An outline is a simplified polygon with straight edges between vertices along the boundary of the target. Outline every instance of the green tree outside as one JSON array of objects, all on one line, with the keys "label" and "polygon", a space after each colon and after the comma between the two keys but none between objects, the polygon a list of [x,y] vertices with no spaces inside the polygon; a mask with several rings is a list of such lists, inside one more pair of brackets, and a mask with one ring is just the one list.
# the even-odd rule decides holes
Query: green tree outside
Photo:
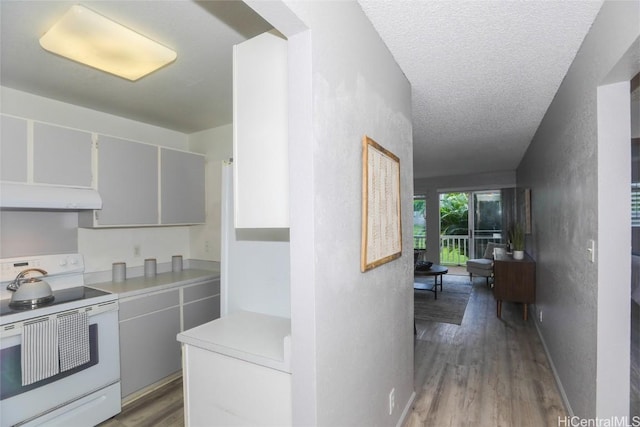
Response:
[{"label": "green tree outside", "polygon": [[468,195],[465,193],[447,193],[441,195],[440,202],[440,229],[442,235],[464,235],[468,234]]}]

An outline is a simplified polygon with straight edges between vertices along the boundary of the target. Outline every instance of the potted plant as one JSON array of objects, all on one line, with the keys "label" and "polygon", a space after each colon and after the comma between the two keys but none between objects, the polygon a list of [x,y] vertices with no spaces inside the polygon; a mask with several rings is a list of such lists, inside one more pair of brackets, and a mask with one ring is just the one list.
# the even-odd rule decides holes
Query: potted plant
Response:
[{"label": "potted plant", "polygon": [[510,240],[513,247],[513,259],[520,260],[524,258],[524,254],[525,240],[523,227],[520,224],[516,223],[511,226],[509,233]]}]

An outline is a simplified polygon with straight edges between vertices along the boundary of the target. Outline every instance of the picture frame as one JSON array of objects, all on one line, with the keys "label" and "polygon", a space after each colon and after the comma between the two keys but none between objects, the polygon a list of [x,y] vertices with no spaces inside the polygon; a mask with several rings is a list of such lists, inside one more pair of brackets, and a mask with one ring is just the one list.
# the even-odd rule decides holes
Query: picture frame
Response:
[{"label": "picture frame", "polygon": [[400,161],[398,157],[369,137],[365,135],[362,140],[362,231],[361,254],[361,271],[365,272],[400,257],[402,253],[400,178]]}]

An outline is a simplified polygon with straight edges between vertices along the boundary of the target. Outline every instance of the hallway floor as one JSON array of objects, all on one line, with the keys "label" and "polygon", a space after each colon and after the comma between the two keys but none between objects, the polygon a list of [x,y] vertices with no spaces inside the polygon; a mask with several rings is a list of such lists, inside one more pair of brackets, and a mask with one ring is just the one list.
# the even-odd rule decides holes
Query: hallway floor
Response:
[{"label": "hallway floor", "polygon": [[[417,394],[413,409],[407,417],[404,427],[459,426],[489,427],[500,426],[538,427],[558,425],[558,419],[566,414],[543,348],[531,319],[527,322],[522,321],[522,305],[504,303],[502,321],[496,317],[496,307],[491,291],[485,285],[484,278],[476,278],[462,324],[456,325],[416,320],[416,325],[414,386]],[[182,379],[178,379],[125,407],[122,413],[100,425],[106,427],[183,426]]]},{"label": "hallway floor", "polygon": [[496,317],[496,303],[490,289],[486,287],[484,278],[477,278],[461,325],[422,321],[418,320],[416,325],[414,386],[417,394],[413,409],[407,417],[404,427],[441,426],[557,426],[559,417],[564,419],[566,412],[540,340],[531,317],[526,323],[522,318],[522,304],[504,303],[501,320]]}]

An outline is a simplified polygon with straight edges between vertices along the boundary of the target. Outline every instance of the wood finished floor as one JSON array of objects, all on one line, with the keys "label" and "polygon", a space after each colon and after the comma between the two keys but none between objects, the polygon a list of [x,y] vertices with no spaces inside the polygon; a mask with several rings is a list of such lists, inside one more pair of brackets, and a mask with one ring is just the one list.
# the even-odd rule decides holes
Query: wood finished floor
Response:
[{"label": "wood finished floor", "polygon": [[541,342],[532,320],[525,322],[522,318],[522,305],[503,303],[502,319],[496,318],[496,304],[491,291],[486,285],[483,278],[476,279],[461,326],[434,322],[416,321],[417,335],[415,342],[415,361],[414,384],[417,396],[412,410],[405,421],[405,427],[444,426],[516,426],[525,427],[558,426],[558,417],[565,417],[566,413]]},{"label": "wood finished floor", "polygon": [[99,427],[184,427],[183,397],[182,378],[178,378],[158,389],[125,406],[120,414],[100,424]]},{"label": "wood finished floor", "polygon": [[[484,279],[479,278],[473,289],[463,321],[461,326],[417,320],[416,325],[414,386],[417,394],[413,409],[407,417],[404,427],[451,426],[515,426],[526,427],[557,426],[558,418],[566,414],[542,346],[532,321],[523,322],[521,305],[504,303],[502,320],[496,318],[495,303],[491,292],[485,285]],[[182,380],[178,379],[168,385],[126,406],[122,413],[99,426],[106,427],[184,426],[184,414],[182,404]]]}]

